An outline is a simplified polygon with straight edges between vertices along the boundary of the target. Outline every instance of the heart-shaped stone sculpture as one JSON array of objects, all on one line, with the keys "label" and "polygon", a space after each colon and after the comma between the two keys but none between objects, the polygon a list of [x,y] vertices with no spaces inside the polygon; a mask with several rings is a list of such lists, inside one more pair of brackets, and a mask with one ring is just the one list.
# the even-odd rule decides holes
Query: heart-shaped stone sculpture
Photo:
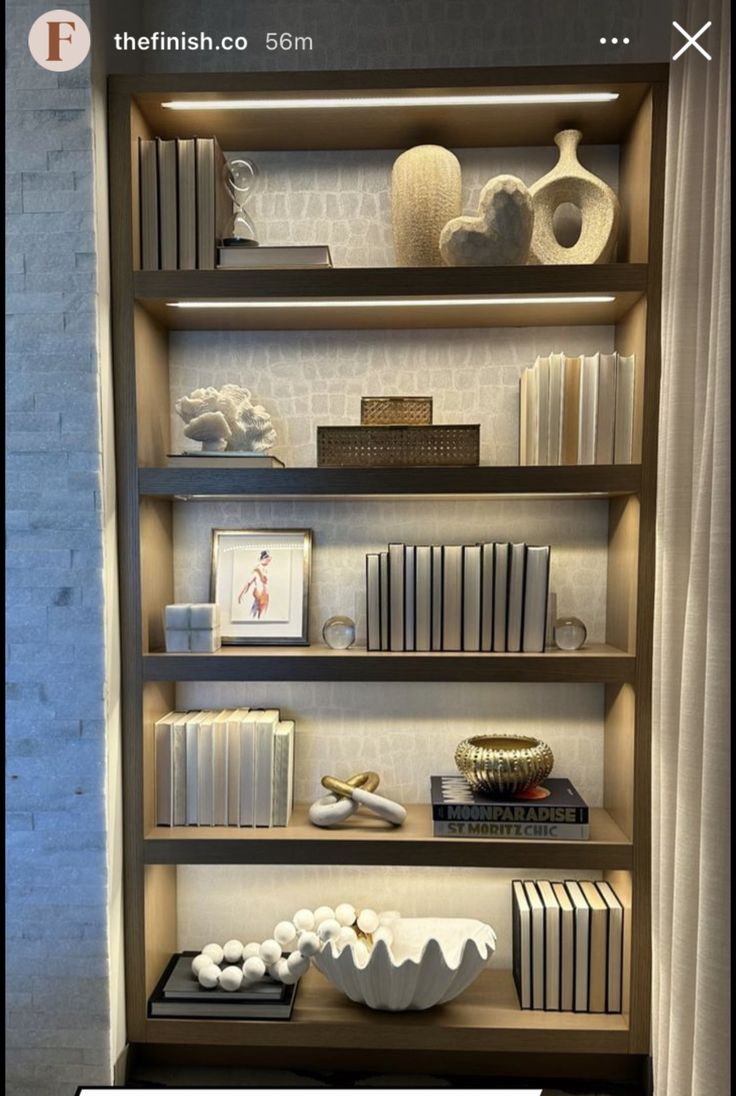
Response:
[{"label": "heart-shaped stone sculpture", "polygon": [[481,191],[478,216],[460,216],[448,222],[440,235],[440,251],[445,264],[452,266],[521,265],[527,262],[534,224],[534,214],[531,195],[522,180],[512,175],[504,174],[491,179]]}]

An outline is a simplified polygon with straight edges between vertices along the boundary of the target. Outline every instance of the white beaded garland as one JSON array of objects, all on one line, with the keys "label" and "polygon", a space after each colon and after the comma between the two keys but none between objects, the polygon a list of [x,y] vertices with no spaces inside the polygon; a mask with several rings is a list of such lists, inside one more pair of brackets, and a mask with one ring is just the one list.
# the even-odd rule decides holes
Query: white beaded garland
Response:
[{"label": "white beaded garland", "polygon": [[209,955],[213,963],[217,965],[222,963],[224,956],[224,952],[222,947],[215,943],[209,943],[202,950],[202,954]]},{"label": "white beaded garland", "polygon": [[201,970],[210,965],[212,965],[212,958],[208,955],[199,953],[192,961],[191,967],[192,973],[196,978]]},{"label": "white beaded garland", "polygon": [[282,981],[290,973],[286,959],[282,957],[274,962],[269,968],[269,973],[272,978]]},{"label": "white beaded garland", "polygon": [[297,930],[304,931],[310,931],[314,929],[315,925],[315,917],[313,911],[309,909],[304,908],[297,911],[292,918],[293,923]]},{"label": "white beaded garland", "polygon": [[335,919],[335,912],[331,907],[325,906],[319,906],[314,912],[315,926],[318,928],[323,921]]},{"label": "white beaded garland", "polygon": [[290,921],[282,921],[277,924],[273,931],[273,938],[284,948],[290,946],[295,941],[296,933],[295,925]]},{"label": "white beaded garland", "polygon": [[225,943],[223,947],[224,961],[229,964],[235,964],[243,960],[243,945],[241,941],[234,939]]},{"label": "white beaded garland", "polygon": [[295,951],[290,954],[286,960],[289,971],[298,978],[307,972],[310,966],[310,959],[299,952]]},{"label": "white beaded garland", "polygon": [[243,982],[243,973],[239,966],[229,965],[221,971],[219,979],[219,984],[222,989],[231,992],[237,991],[241,986]]},{"label": "white beaded garland", "polygon": [[309,957],[318,953],[321,949],[322,944],[317,934],[313,932],[303,932],[299,938],[299,952],[304,956]]},{"label": "white beaded garland", "polygon": [[367,934],[372,934],[379,926],[379,921],[378,914],[369,907],[360,911],[357,920],[358,929]]},{"label": "white beaded garland", "polygon": [[199,984],[204,988],[211,989],[216,987],[219,982],[221,974],[220,968],[211,962],[210,964],[199,971],[198,978]]},{"label": "white beaded garland", "polygon": [[349,903],[340,903],[335,909],[335,919],[339,922],[341,926],[351,926],[355,923],[357,915],[356,911],[353,905]]},{"label": "white beaded garland", "polygon": [[266,939],[260,946],[259,953],[262,960],[268,965],[275,964],[282,954],[282,949],[279,943],[274,939]]},{"label": "white beaded garland", "polygon": [[362,967],[366,965],[369,959],[369,951],[367,946],[362,940],[358,940],[352,947],[354,961],[357,966]]},{"label": "white beaded garland", "polygon": [[343,926],[337,938],[337,945],[341,948],[355,943],[358,939],[357,934],[352,926]]},{"label": "white beaded garland", "polygon": [[318,928],[317,934],[320,940],[324,942],[337,939],[340,933],[341,925],[334,917],[321,922]]},{"label": "white beaded garland", "polygon": [[260,943],[256,942],[248,942],[243,949],[243,960],[246,960],[252,957],[260,957]]},{"label": "white beaded garland", "polygon": [[245,979],[249,982],[253,982],[261,980],[266,975],[266,965],[260,956],[252,955],[245,960],[242,968]]}]

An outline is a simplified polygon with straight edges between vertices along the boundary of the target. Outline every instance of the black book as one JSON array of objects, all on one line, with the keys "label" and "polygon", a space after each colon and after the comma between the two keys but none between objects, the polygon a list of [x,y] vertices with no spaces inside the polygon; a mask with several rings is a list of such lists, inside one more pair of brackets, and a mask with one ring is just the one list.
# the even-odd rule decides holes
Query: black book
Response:
[{"label": "black book", "polygon": [[460,774],[431,776],[431,796],[433,820],[464,822],[473,821],[498,822],[518,822],[540,824],[567,824],[584,825],[589,823],[589,810],[587,805],[567,778],[547,778],[541,786],[550,793],[546,798],[528,799],[495,797],[474,791]]},{"label": "black book", "polygon": [[274,981],[267,977],[260,982],[233,992],[204,989],[191,974],[191,963],[197,952],[189,951],[173,955],[149,1000],[148,1013],[151,1017],[163,1016],[187,1019],[230,1019],[287,1020],[291,1018],[297,985],[285,985]]}]

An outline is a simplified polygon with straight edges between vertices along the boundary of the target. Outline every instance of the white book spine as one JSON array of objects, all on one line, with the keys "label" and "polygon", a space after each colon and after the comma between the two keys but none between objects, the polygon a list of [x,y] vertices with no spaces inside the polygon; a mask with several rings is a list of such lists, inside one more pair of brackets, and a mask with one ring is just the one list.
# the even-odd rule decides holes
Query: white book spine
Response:
[{"label": "white book spine", "polygon": [[393,651],[403,651],[405,640],[404,618],[405,600],[405,544],[394,543],[388,545],[389,587],[389,648]]},{"label": "white book spine", "polygon": [[549,427],[549,357],[539,357],[536,364],[538,389],[537,398],[538,459],[536,463],[540,465],[549,465],[549,439],[548,435]]},{"label": "white book spine", "polygon": [[170,714],[157,721],[154,728],[155,768],[156,773],[155,792],[155,804],[156,824],[160,826],[173,826],[173,762],[172,723],[176,713]]},{"label": "white book spine", "polygon": [[430,651],[432,644],[432,552],[430,546],[416,546],[415,575],[415,609],[416,613],[415,636],[415,650],[420,651]]},{"label": "white book spine", "polygon": [[380,586],[380,564],[379,555],[374,553],[366,555],[366,611],[367,651],[381,650],[381,609]]},{"label": "white book spine", "polygon": [[405,550],[404,593],[404,620],[405,640],[404,649],[410,651],[415,650],[415,569],[416,563],[415,546],[406,545]]},{"label": "white book spine", "polygon": [[494,609],[493,650],[497,652],[506,652],[508,591],[509,561],[509,543],[495,543],[494,548]]},{"label": "white book spine", "polygon": [[237,827],[241,824],[240,815],[241,748],[240,729],[240,717],[233,711],[227,723],[227,814],[228,825]]},{"label": "white book spine", "polygon": [[544,985],[545,963],[544,936],[544,907],[534,882],[525,880],[525,890],[531,913],[531,941],[532,1009],[544,1009]]},{"label": "white book spine", "polygon": [[186,825],[198,825],[198,723],[204,713],[200,712],[187,722],[186,727]]},{"label": "white book spine", "polygon": [[614,433],[614,463],[632,463],[634,459],[634,417],[635,395],[635,356],[619,356],[617,360],[616,401]]},{"label": "white book spine", "polygon": [[240,725],[240,826],[253,827],[255,823],[255,728],[257,713],[250,711],[242,719]]},{"label": "white book spine", "polygon": [[443,588],[443,551],[441,546],[432,546],[432,651],[442,651]]},{"label": "white book spine", "polygon": [[517,652],[521,651],[524,598],[525,566],[525,553],[526,545],[522,543],[510,544],[507,619],[507,630],[506,651],[511,652]]},{"label": "white book spine", "polygon": [[522,651],[527,652],[544,652],[548,605],[550,559],[550,546],[526,546],[522,643]]},{"label": "white book spine", "polygon": [[599,361],[598,394],[596,436],[596,451],[595,460],[596,464],[612,464],[614,454],[615,408],[616,370],[617,354],[601,354]]},{"label": "white book spine", "polygon": [[515,879],[512,883],[512,897],[513,907],[512,911],[513,971],[521,1008],[528,1009],[532,1008],[531,987],[531,939],[530,910],[523,883]]},{"label": "white book spine", "polygon": [[260,827],[270,827],[273,823],[272,787],[273,783],[274,733],[279,713],[271,709],[261,713],[256,723],[255,789],[255,826]]},{"label": "white book spine", "polygon": [[381,638],[380,649],[386,651],[389,649],[389,577],[388,552],[380,552],[379,557],[380,593],[381,602],[380,605],[380,626]]},{"label": "white book spine", "polygon": [[180,717],[172,728],[173,770],[173,826],[186,826],[186,794],[187,790],[186,755],[186,732],[185,717]]},{"label": "white book spine", "polygon": [[562,354],[551,354],[549,360],[549,403],[548,426],[548,465],[562,465]]},{"label": "white book spine", "polygon": [[213,735],[212,717],[208,716],[199,726],[198,731],[197,810],[197,825],[213,826],[214,766]]},{"label": "white book spine", "polygon": [[482,546],[481,607],[481,633],[480,650],[490,652],[493,648],[493,620],[494,598],[494,544],[485,542]]},{"label": "white book spine", "polygon": [[589,915],[590,911],[579,884],[575,881],[566,881],[565,885],[574,909],[574,936],[575,942],[574,985],[573,1003],[575,1012],[587,1012],[589,1000],[589,950],[590,944]]},{"label": "white book spine", "polygon": [[447,651],[460,651],[462,647],[462,571],[463,551],[461,545],[445,545],[443,551],[443,631],[442,650]]},{"label": "white book spine", "polygon": [[217,826],[228,826],[228,722],[226,713],[222,712],[213,723],[213,824]]},{"label": "white book spine", "polygon": [[596,454],[596,433],[599,363],[600,354],[584,357],[581,364],[580,381],[579,429],[578,438],[578,463],[585,465],[595,464]]},{"label": "white book spine", "polygon": [[467,545],[463,549],[463,651],[480,651],[481,614],[481,545]]}]

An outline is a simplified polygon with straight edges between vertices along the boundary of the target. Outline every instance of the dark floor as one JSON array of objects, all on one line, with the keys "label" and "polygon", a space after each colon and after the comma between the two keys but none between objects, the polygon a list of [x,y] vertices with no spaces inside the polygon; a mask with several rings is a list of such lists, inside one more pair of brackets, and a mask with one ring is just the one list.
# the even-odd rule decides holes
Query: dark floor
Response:
[{"label": "dark floor", "polygon": [[[179,1067],[142,1064],[132,1071],[127,1084],[154,1088],[179,1087],[259,1088],[264,1087],[287,1088],[340,1087],[389,1088],[482,1088],[492,1096],[493,1086],[500,1088],[537,1089],[540,1082],[494,1078],[380,1074],[315,1071],[255,1070],[236,1067],[213,1068],[188,1066]],[[641,1087],[599,1082],[558,1082],[543,1089],[542,1096],[645,1096]]]}]

